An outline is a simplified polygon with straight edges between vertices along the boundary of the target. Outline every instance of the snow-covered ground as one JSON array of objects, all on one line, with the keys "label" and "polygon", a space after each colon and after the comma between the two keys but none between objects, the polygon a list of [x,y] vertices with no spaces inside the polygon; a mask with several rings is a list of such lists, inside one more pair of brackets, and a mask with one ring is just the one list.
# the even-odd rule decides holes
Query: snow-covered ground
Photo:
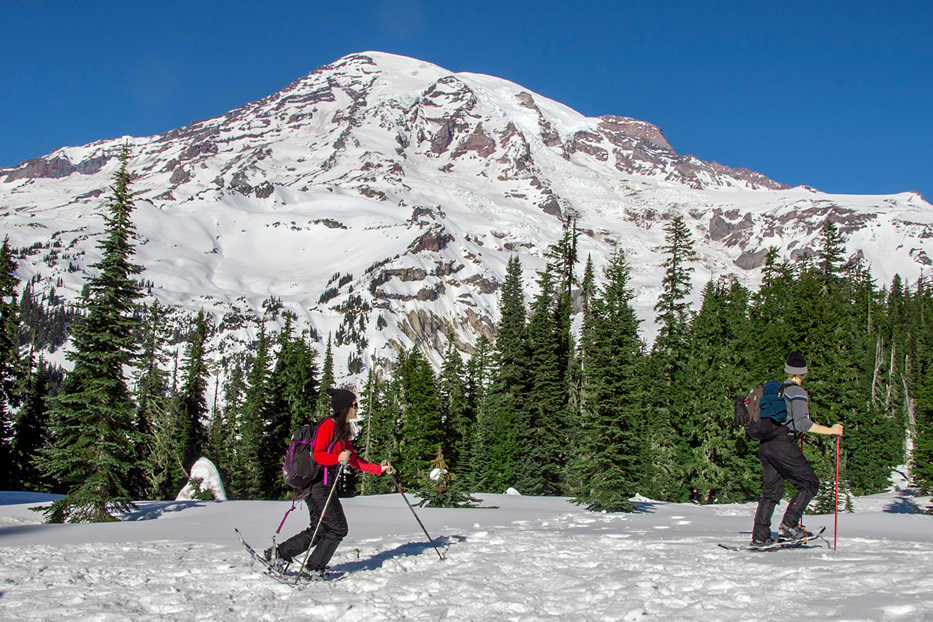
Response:
[{"label": "snow-covered ground", "polygon": [[[294,619],[339,621],[422,620],[857,620],[933,620],[933,516],[908,513],[917,505],[926,507],[931,500],[893,492],[854,500],[857,512],[839,515],[837,552],[828,547],[761,553],[727,551],[716,546],[718,542],[741,543],[748,541],[755,504],[701,506],[644,501],[636,514],[593,514],[560,498],[482,495],[483,509],[418,509],[419,516],[447,557],[440,561],[399,494],[344,499],[351,530],[332,561],[332,567],[349,573],[342,581],[288,587],[264,576],[238,543],[232,528],[238,527],[257,548],[266,546],[290,503],[279,501],[225,501],[141,502],[137,511],[118,524],[44,525],[33,507],[50,497],[24,493],[0,493],[0,620],[267,620]],[[302,507],[291,514],[282,532],[286,536],[307,525],[307,512]],[[826,526],[829,544],[833,538],[833,515],[808,517],[809,528]]]}]

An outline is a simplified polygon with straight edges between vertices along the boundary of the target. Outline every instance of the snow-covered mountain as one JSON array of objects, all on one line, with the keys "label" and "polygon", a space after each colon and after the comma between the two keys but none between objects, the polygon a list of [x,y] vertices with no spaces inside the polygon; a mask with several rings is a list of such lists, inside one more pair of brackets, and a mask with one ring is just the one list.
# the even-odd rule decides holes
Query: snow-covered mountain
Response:
[{"label": "snow-covered mountain", "polygon": [[529,296],[546,247],[559,239],[563,218],[573,214],[581,231],[580,257],[591,255],[599,273],[614,249],[624,249],[634,269],[633,284],[646,338],[654,334],[652,312],[661,280],[663,227],[673,215],[682,214],[694,233],[701,262],[694,274],[696,297],[708,279],[732,273],[755,287],[766,249],[774,244],[787,256],[811,250],[825,218],[832,218],[848,238],[848,252],[864,254],[879,282],[886,283],[897,273],[912,282],[933,262],[933,207],[915,192],[881,196],[829,195],[808,187],[790,188],[757,173],[678,154],[656,125],[622,116],[587,117],[508,81],[484,75],[451,72],[426,62],[378,52],[353,54],[322,67],[273,94],[214,118],[150,137],[123,137],[60,150],[0,172],[0,219],[13,247],[23,249],[18,272],[24,281],[38,274],[65,299],[75,298],[99,254],[95,242],[103,230],[102,210],[122,143],[131,145],[138,235],[137,257],[154,296],[184,312],[209,311],[219,323],[215,357],[254,339],[263,302],[273,297],[323,339],[334,334],[338,372],[357,356],[366,367],[394,357],[395,349],[421,343],[437,362],[451,330],[463,352],[470,352],[478,336],[492,331],[497,318],[498,292],[510,254],[521,256]]}]

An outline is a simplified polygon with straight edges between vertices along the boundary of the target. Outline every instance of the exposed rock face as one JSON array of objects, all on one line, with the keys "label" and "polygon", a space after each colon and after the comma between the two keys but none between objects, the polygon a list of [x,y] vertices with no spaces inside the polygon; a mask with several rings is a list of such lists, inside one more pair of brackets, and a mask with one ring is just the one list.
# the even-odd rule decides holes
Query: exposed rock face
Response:
[{"label": "exposed rock face", "polygon": [[75,173],[87,175],[93,175],[102,169],[105,164],[111,160],[110,156],[102,156],[92,157],[74,164],[69,159],[59,156],[28,160],[13,169],[0,169],[0,174],[6,173],[5,182],[11,182],[23,179],[47,178],[56,179],[68,176]]},{"label": "exposed rock face", "polygon": [[611,144],[624,149],[633,149],[640,144],[645,144],[659,150],[674,153],[674,150],[667,141],[662,131],[652,124],[625,117],[606,115],[601,117],[598,127]]}]

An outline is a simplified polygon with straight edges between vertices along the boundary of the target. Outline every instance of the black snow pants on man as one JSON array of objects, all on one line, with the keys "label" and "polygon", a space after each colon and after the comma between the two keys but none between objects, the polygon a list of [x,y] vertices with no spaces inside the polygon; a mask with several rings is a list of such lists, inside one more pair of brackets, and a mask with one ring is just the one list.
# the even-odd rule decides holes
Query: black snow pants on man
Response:
[{"label": "black snow pants on man", "polygon": [[764,540],[771,537],[771,518],[775,507],[783,497],[785,479],[790,481],[798,490],[789,504],[782,520],[782,525],[797,526],[806,507],[819,490],[819,481],[792,436],[780,433],[776,438],[761,442],[759,449],[759,456],[762,467],[763,490],[755,516],[753,539]]},{"label": "black snow pants on man", "polygon": [[348,534],[348,526],[343,509],[336,492],[331,498],[314,542],[312,538],[331,488],[320,482],[313,484],[310,494],[306,499],[310,517],[310,527],[281,543],[278,547],[279,557],[290,560],[298,556],[311,546],[315,546],[305,567],[310,570],[323,570],[333,555],[342,539]]}]

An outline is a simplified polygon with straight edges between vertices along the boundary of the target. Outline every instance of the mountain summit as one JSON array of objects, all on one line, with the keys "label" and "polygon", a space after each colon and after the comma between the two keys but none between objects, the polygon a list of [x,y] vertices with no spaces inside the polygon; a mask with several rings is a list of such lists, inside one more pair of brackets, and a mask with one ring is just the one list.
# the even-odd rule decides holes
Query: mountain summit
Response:
[{"label": "mountain summit", "polygon": [[655,332],[652,311],[662,279],[663,226],[675,215],[682,215],[693,232],[701,262],[695,273],[695,296],[708,279],[734,273],[745,285],[756,286],[767,248],[775,245],[785,257],[810,252],[824,220],[832,219],[847,238],[847,252],[863,254],[878,281],[888,282],[897,272],[910,282],[930,268],[933,255],[933,207],[916,193],[872,196],[826,194],[807,187],[790,188],[759,173],[678,154],[656,125],[623,116],[588,117],[503,79],[471,73],[454,73],[424,61],[378,52],[348,55],[303,77],[275,93],[219,116],[151,137],[125,137],[62,149],[0,172],[0,219],[18,256],[20,277],[70,300],[78,295],[89,267],[99,258],[95,240],[103,230],[102,208],[122,143],[131,145],[138,260],[152,296],[186,314],[203,309],[218,318],[217,353],[243,348],[256,335],[256,318],[284,308],[321,339],[333,334],[338,368],[356,373],[417,343],[437,362],[451,332],[464,352],[470,352],[480,334],[491,335],[498,315],[498,292],[509,256],[521,256],[529,295],[547,247],[559,239],[563,220],[574,217],[581,232],[579,257],[592,256],[598,274],[614,250],[623,249],[634,270],[635,301],[647,339]]}]

